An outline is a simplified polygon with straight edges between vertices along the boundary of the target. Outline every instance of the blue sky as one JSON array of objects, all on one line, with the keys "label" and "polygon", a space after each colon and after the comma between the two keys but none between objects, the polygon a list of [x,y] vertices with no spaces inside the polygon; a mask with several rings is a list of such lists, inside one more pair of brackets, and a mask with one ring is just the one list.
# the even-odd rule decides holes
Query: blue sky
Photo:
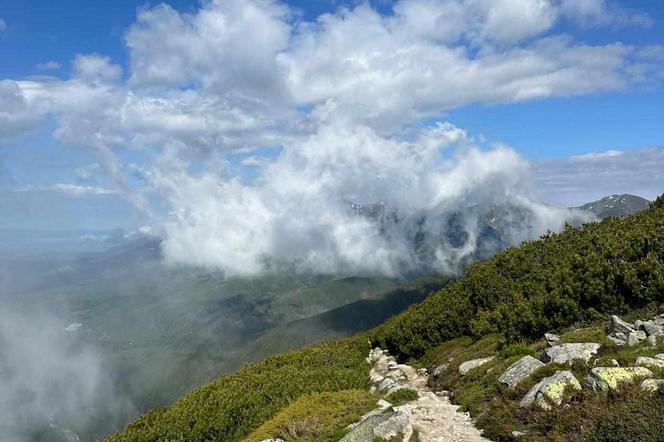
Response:
[{"label": "blue sky", "polygon": [[[486,92],[478,98],[462,99],[451,104],[440,98],[440,110],[419,120],[396,121],[393,116],[382,116],[370,123],[384,132],[386,127],[417,122],[428,124],[446,121],[468,132],[478,145],[488,147],[495,143],[507,144],[535,163],[608,150],[629,151],[663,145],[664,89],[660,78],[647,78],[596,89],[586,85],[582,92],[554,91],[528,100],[509,99]],[[115,65],[119,65],[117,83],[138,90],[164,85],[163,78],[149,78],[155,71],[138,72],[131,62],[128,41],[144,42],[128,35],[140,11],[152,12],[159,3],[122,0],[110,2],[92,1],[0,0],[0,79],[21,82],[29,79],[41,87],[83,76],[81,67],[73,62],[77,56],[94,54],[102,62],[93,65],[94,75]],[[26,131],[0,139],[0,160],[4,165],[5,183],[11,181],[14,188],[44,192],[54,184],[87,186],[90,191],[84,198],[104,198],[115,201],[112,205],[96,204],[95,209],[81,218],[81,228],[137,227],[140,217],[136,215],[136,201],[126,202],[121,195],[142,185],[145,172],[163,152],[162,144],[150,150],[125,146],[113,147],[113,157],[122,170],[122,178],[109,176],[108,165],[99,159],[100,150],[87,148],[84,141],[52,135],[62,129],[63,113],[49,111]],[[534,46],[547,38],[565,36],[576,46],[604,47],[618,44],[639,49],[660,48],[664,41],[664,2],[643,0],[625,2],[593,0],[588,3],[602,4],[607,17],[575,18],[562,12],[562,0],[551,0],[551,4],[560,9],[555,23],[532,33],[527,29],[518,39],[493,43],[492,50],[497,52]],[[311,1],[288,1],[289,18],[283,19],[295,30],[300,22],[312,22],[323,13],[337,13],[343,4],[354,10],[359,3],[323,0]],[[470,41],[485,30],[470,30],[453,43],[481,56],[489,43]],[[178,13],[200,14],[202,4],[193,1],[173,0],[167,2]],[[399,15],[399,6],[384,0],[370,3],[373,10],[384,16]],[[240,155],[226,150],[217,156],[234,164],[252,154],[244,147]],[[305,97],[299,104],[300,108],[316,109],[318,98]],[[653,66],[664,59],[664,52],[647,59],[651,70],[643,76],[653,76]],[[184,73],[189,82],[201,81],[211,75],[196,73]],[[621,63],[630,63],[628,75],[636,77],[632,71],[640,67],[640,61],[626,58]],[[25,215],[15,212],[5,224],[20,225]],[[253,164],[242,173],[250,179],[261,175]],[[58,222],[54,216],[50,226],[65,227],[72,222],[69,216]],[[271,117],[271,125],[289,126],[293,122]],[[51,208],[56,213],[62,204],[61,198],[55,198]],[[270,152],[278,141],[256,147]],[[80,207],[82,194],[67,197],[76,200],[75,207]],[[37,218],[47,218],[48,214],[34,208]],[[102,169],[88,177],[84,168]],[[95,194],[96,189],[109,189],[108,193]],[[186,86],[169,83],[181,91]],[[623,17],[631,17],[632,23],[623,22]],[[231,61],[239,56],[231,53]],[[46,226],[49,222],[34,222]]]}]

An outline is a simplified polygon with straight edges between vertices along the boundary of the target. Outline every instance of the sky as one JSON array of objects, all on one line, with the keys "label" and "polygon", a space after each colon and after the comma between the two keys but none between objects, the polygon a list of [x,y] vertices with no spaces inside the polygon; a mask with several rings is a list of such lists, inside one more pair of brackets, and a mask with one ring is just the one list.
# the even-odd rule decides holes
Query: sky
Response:
[{"label": "sky", "polygon": [[[276,232],[284,227],[283,210],[321,211],[312,201],[325,201],[325,208],[347,200],[367,202],[381,200],[414,212],[477,200],[476,187],[495,198],[520,197],[561,206],[572,206],[612,193],[633,192],[652,199],[664,190],[658,167],[664,165],[662,123],[664,117],[664,3],[646,0],[383,0],[371,1],[173,0],[168,2],[0,0],[0,208],[3,213],[0,229],[136,229],[147,226],[171,238],[175,255],[185,255],[197,243],[229,244],[257,240],[266,242],[266,254],[273,253]],[[306,227],[328,225],[319,215],[302,214]],[[496,156],[506,159],[499,169],[485,163]],[[406,189],[429,196],[426,202],[404,193]],[[384,190],[391,186],[402,186],[401,194]],[[198,256],[193,261],[206,264],[211,258]],[[519,180],[505,178],[519,169]],[[212,256],[221,252],[215,245],[208,253]],[[247,267],[257,265],[252,252]],[[502,189],[499,196],[485,185]],[[476,169],[463,168],[476,160]]]}]

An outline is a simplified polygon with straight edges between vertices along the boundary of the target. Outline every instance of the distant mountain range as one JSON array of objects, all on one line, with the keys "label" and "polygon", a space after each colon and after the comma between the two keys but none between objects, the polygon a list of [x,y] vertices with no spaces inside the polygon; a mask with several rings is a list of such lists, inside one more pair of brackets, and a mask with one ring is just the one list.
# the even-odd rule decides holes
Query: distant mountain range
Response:
[{"label": "distant mountain range", "polygon": [[629,215],[648,208],[651,201],[641,197],[629,194],[623,194],[621,195],[613,195],[605,197],[597,201],[587,203],[579,207],[579,209],[591,212],[599,218],[614,217],[620,217]]}]

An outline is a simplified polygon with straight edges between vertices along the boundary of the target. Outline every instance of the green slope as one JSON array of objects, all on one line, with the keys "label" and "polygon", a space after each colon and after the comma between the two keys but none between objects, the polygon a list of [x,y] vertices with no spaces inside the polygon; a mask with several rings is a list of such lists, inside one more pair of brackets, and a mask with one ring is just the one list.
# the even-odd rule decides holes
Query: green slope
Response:
[{"label": "green slope", "polygon": [[366,334],[266,359],[263,363],[252,365],[192,392],[169,407],[152,412],[110,439],[138,441],[179,440],[240,440],[301,395],[321,391],[337,391],[363,387],[366,382],[368,367],[364,359],[368,349],[367,338],[404,359],[415,359],[447,340],[463,336],[479,337],[492,333],[503,334],[509,341],[536,338],[546,331],[561,328],[579,321],[593,320],[608,312],[622,312],[664,301],[664,197],[659,197],[649,209],[627,218],[615,218],[554,234],[506,251],[484,263],[473,265],[466,277],[431,295],[424,301]]}]

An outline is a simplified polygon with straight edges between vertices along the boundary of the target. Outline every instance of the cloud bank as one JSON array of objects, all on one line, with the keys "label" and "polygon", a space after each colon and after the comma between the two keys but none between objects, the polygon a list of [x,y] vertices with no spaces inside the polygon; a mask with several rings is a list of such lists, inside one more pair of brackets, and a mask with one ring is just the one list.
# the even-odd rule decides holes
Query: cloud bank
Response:
[{"label": "cloud bank", "polygon": [[[204,2],[198,11],[184,13],[166,5],[141,10],[125,37],[131,63],[126,71],[101,54],[79,55],[73,62],[73,75],[67,80],[6,80],[0,83],[0,137],[16,137],[50,117],[58,121],[55,135],[61,142],[93,149],[99,156],[100,171],[112,179],[113,187],[165,233],[166,256],[173,262],[221,268],[229,274],[254,274],[284,262],[309,271],[394,275],[423,266],[438,271],[453,271],[465,258],[476,253],[484,222],[499,207],[510,209],[500,219],[526,219],[505,229],[507,245],[559,228],[577,215],[540,204],[528,164],[507,146],[479,148],[463,130],[444,123],[445,112],[473,103],[508,103],[552,97],[584,95],[653,85],[661,80],[661,48],[627,45],[622,43],[586,44],[559,30],[561,24],[584,27],[651,26],[650,17],[603,0],[403,0],[395,2],[390,13],[383,15],[367,3],[341,8],[308,22],[285,3],[267,0],[220,0]],[[120,153],[135,149],[152,152],[154,161],[147,165],[128,165],[117,159]],[[364,203],[381,203],[383,215],[364,216]],[[450,242],[450,230],[465,240]],[[156,214],[155,199],[167,215]],[[422,250],[422,237],[431,245]]]}]

